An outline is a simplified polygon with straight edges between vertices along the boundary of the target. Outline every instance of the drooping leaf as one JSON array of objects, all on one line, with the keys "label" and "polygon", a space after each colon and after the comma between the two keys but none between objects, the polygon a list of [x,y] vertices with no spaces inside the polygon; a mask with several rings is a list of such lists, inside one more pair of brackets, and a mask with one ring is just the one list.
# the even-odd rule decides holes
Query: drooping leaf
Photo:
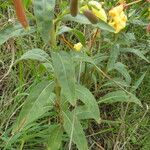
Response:
[{"label": "drooping leaf", "polygon": [[122,48],[121,51],[124,52],[128,52],[132,53],[136,55],[147,62],[150,63],[150,61],[146,58],[142,52],[143,51],[137,50],[139,49],[129,48]]},{"label": "drooping leaf", "polygon": [[55,0],[35,0],[33,1],[34,9],[34,13],[36,17],[37,21],[37,25],[40,33],[41,33],[42,38],[46,44],[50,39],[51,38],[50,35],[50,28],[52,27],[54,14]]},{"label": "drooping leaf", "polygon": [[120,73],[122,74],[122,77],[123,75],[128,85],[130,85],[131,81],[131,78],[129,73],[128,70],[127,70],[125,65],[119,62],[117,62],[114,67],[114,69],[115,69]]},{"label": "drooping leaf", "polygon": [[72,31],[72,28],[68,27],[63,25],[64,26],[60,26],[59,31],[58,29],[57,35],[60,35],[66,32],[68,32]]},{"label": "drooping leaf", "polygon": [[132,102],[138,104],[139,106],[143,106],[142,105],[140,101],[136,96],[132,94],[128,94],[125,92],[121,90],[117,90],[119,91],[114,91],[107,94],[101,98],[100,98],[98,102],[99,104],[104,103],[108,103],[109,105],[109,103],[124,102]]},{"label": "drooping leaf", "polygon": [[[126,81],[120,78],[115,78],[112,80],[108,80],[104,85],[103,83],[102,87],[106,86],[109,87],[118,87],[118,85],[116,85],[116,83],[122,86],[123,87],[129,87],[129,86]],[[114,81],[115,81],[115,82],[114,83]]]},{"label": "drooping leaf", "polygon": [[36,120],[46,112],[52,107],[54,102],[55,94],[53,94],[54,84],[51,80],[51,82],[47,81],[43,81],[40,83],[32,89],[31,90],[19,115],[15,124],[14,123],[13,132],[14,134],[16,131],[20,131],[27,125],[32,122]]},{"label": "drooping leaf", "polygon": [[74,64],[71,58],[71,55],[66,52],[60,51],[62,52],[56,52],[54,53],[53,51],[52,56],[52,58],[54,70],[56,77],[60,85],[62,90],[61,89],[62,95],[64,95],[69,102],[73,105],[75,105],[76,102],[75,97],[75,69]]},{"label": "drooping leaf", "polygon": [[81,43],[81,44],[85,46],[86,42],[86,40],[84,34],[78,30],[74,29],[72,31],[77,37]]},{"label": "drooping leaf", "polygon": [[92,24],[84,15],[79,14],[75,17],[70,16],[72,15],[65,15],[63,19],[63,20],[68,21],[72,21],[82,24],[90,25],[89,24],[93,26],[94,27],[101,28],[99,29],[105,30],[110,32],[114,32],[115,31],[111,26],[104,22],[105,21],[99,20],[99,21],[96,25]]},{"label": "drooping leaf", "polygon": [[19,60],[17,61],[24,60],[29,60],[27,59],[35,60],[43,62],[48,62],[49,64],[50,60],[48,59],[50,59],[49,55],[43,50],[36,48],[31,50],[30,50],[23,54]]},{"label": "drooping leaf", "polygon": [[69,27],[62,25],[64,26],[61,26],[57,34],[58,35],[60,35],[66,32],[69,32],[75,34],[78,39],[82,44],[83,45],[85,46],[85,38],[84,34],[80,31],[76,29],[73,29]]},{"label": "drooping leaf", "polygon": [[103,30],[105,30],[111,32],[115,32],[115,29],[108,24],[102,20],[99,20],[99,21],[95,26]]},{"label": "drooping leaf", "polygon": [[146,74],[146,71],[134,84],[131,89],[131,92],[134,92],[139,86],[142,82]]},{"label": "drooping leaf", "polygon": [[111,50],[109,59],[107,65],[107,70],[109,71],[113,69],[116,62],[118,58],[120,52],[119,47],[119,45],[117,44],[113,46]]},{"label": "drooping leaf", "polygon": [[98,105],[95,98],[94,97],[90,91],[86,88],[80,85],[76,85],[76,95],[77,99],[81,100],[85,105],[84,107],[80,107],[78,108],[77,106],[76,112],[79,117],[79,118],[83,119],[87,119],[91,118],[95,119],[99,124],[100,120],[100,114]]},{"label": "drooping leaf", "polygon": [[48,143],[47,150],[59,150],[61,145],[63,132],[63,129],[61,125],[56,125],[58,126],[53,126],[55,127],[51,128],[50,133],[48,140]]},{"label": "drooping leaf", "polygon": [[91,57],[89,57],[86,53],[82,53],[74,52],[75,51],[71,52],[72,57],[74,61],[79,62],[84,61],[82,62],[94,63],[94,62]]},{"label": "drooping leaf", "polygon": [[23,29],[21,25],[20,24],[17,24],[13,25],[9,25],[1,30],[0,33],[0,45],[1,45],[9,39],[14,37],[16,37],[14,38],[19,37],[31,34],[31,33],[35,32],[35,30],[32,26],[30,29],[31,30],[27,30]]},{"label": "drooping leaf", "polygon": [[72,17],[69,13],[69,15],[65,15],[63,19],[65,21],[72,21],[82,24],[91,24],[91,22],[84,16],[80,14],[79,13],[76,17]]},{"label": "drooping leaf", "polygon": [[65,130],[70,138],[72,139],[73,143],[75,143],[78,149],[79,150],[88,150],[88,146],[86,138],[84,134],[83,129],[75,113],[69,112],[69,111],[67,112],[63,112],[64,125],[63,123],[63,125]]}]

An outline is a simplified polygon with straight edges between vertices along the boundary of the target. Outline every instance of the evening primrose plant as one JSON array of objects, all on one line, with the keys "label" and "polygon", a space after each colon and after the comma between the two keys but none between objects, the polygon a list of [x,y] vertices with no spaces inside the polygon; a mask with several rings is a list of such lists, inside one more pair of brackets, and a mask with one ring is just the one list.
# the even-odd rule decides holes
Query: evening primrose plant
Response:
[{"label": "evening primrose plant", "polygon": [[[42,144],[46,147],[47,150],[54,150],[63,149],[67,142],[67,149],[72,150],[70,149],[89,150],[89,145],[84,130],[90,121],[94,121],[99,125],[102,121],[99,106],[104,103],[108,103],[108,104],[120,102],[134,103],[142,107],[141,101],[132,92],[131,77],[126,66],[119,61],[119,55],[122,51],[127,53],[129,49],[120,50],[121,44],[117,41],[119,38],[119,34],[126,26],[127,18],[124,12],[124,5],[113,6],[109,11],[106,11],[101,3],[93,0],[85,1],[71,0],[68,2],[62,0],[58,1],[54,0],[36,0],[32,1],[32,5],[33,11],[25,13],[25,9],[21,0],[14,0],[13,2],[17,17],[19,21],[26,30],[23,29],[18,23],[14,24],[10,24],[0,32],[5,33],[5,35],[0,42],[2,44],[8,40],[8,39],[27,35],[40,34],[42,46],[38,46],[31,49],[26,52],[19,58],[15,62],[14,66],[17,66],[19,63],[31,61],[38,61],[42,69],[41,70],[46,70],[41,78],[40,76],[27,91],[27,96],[16,120],[12,126],[12,130],[10,134],[10,138],[5,145],[5,149],[11,149],[18,138],[22,148],[22,150],[28,139],[28,135],[33,128],[44,124],[47,128],[49,135],[44,135],[45,138]],[[102,87],[105,81],[104,87],[111,87],[111,91],[107,93],[107,90],[100,95],[99,92]],[[144,55],[138,53],[139,56],[148,62]],[[105,55],[107,50],[111,50],[109,56]],[[48,118],[46,122],[41,122],[44,117]],[[109,77],[109,73],[115,75],[115,78]],[[77,28],[73,27],[72,23],[77,23]],[[104,44],[100,45],[104,37]],[[101,49],[106,51],[101,54]],[[95,44],[100,40],[100,44]],[[99,39],[97,36],[99,33]]]}]

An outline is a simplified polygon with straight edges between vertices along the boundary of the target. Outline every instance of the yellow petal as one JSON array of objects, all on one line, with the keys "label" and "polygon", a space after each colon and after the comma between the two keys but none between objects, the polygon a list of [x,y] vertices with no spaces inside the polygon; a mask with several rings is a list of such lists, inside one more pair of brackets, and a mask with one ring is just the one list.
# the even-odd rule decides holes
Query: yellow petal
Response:
[{"label": "yellow petal", "polygon": [[88,5],[84,5],[86,6],[82,6],[80,9],[80,12],[83,13],[83,11],[90,9],[88,7]]},{"label": "yellow petal", "polygon": [[113,8],[109,11],[109,15],[113,17],[120,14],[123,10],[123,5],[122,4]]},{"label": "yellow petal", "polygon": [[99,18],[104,21],[107,22],[107,16],[104,10],[103,9],[97,10],[94,8],[92,8],[92,12]]},{"label": "yellow petal", "polygon": [[83,46],[80,42],[76,44],[74,44],[74,48],[76,51],[80,51]]},{"label": "yellow petal", "polygon": [[99,2],[95,1],[90,1],[88,4],[93,7],[98,9],[99,11],[102,7],[102,6]]}]

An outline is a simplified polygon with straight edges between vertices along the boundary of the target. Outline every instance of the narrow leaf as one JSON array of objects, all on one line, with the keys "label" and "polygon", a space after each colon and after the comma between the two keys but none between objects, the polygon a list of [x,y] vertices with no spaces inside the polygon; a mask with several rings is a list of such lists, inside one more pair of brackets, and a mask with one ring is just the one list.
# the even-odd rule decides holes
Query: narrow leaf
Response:
[{"label": "narrow leaf", "polygon": [[128,70],[127,70],[125,65],[119,62],[118,61],[115,65],[114,69],[115,69],[120,73],[122,74],[122,77],[123,75],[128,85],[130,85],[131,82],[131,78],[129,72],[128,74]]},{"label": "narrow leaf", "polygon": [[122,48],[121,51],[124,52],[128,52],[132,53],[136,55],[147,62],[150,63],[150,61],[146,58],[142,52],[143,51],[137,50],[139,49],[129,48]]},{"label": "narrow leaf", "polygon": [[107,70],[109,71],[113,69],[116,62],[118,58],[120,52],[118,43],[117,45],[114,45],[111,50],[109,59],[107,65]]},{"label": "narrow leaf", "polygon": [[52,59],[53,63],[54,71],[56,75],[56,77],[61,87],[62,91],[61,91],[62,93],[72,105],[75,105],[76,102],[75,97],[75,68],[72,60],[70,55],[66,52],[62,52],[64,51],[57,53],[52,53]]},{"label": "narrow leaf", "polygon": [[23,60],[29,60],[27,59],[35,60],[43,62],[50,62],[49,58],[50,60],[50,58],[48,54],[44,51],[40,49],[36,48],[31,50],[30,50],[23,54],[21,57],[18,61]]},{"label": "narrow leaf", "polygon": [[48,150],[59,150],[61,145],[62,140],[63,130],[61,126],[62,125],[58,125],[56,126],[52,128],[51,127],[50,134],[50,135],[48,139]]},{"label": "narrow leaf", "polygon": [[[76,85],[76,95],[77,99],[81,100],[85,105],[84,107],[83,107],[78,108],[77,106],[76,112],[79,112],[76,114],[80,116],[79,118],[83,119],[91,118],[95,119],[99,124],[100,120],[100,114],[98,105],[95,98],[94,97],[90,91],[86,88],[80,85]],[[83,117],[84,115],[84,118]]]},{"label": "narrow leaf", "polygon": [[63,123],[64,128],[68,135],[76,145],[78,149],[79,150],[88,150],[88,146],[86,138],[84,134],[83,129],[76,115],[74,114],[76,113],[72,113],[68,111],[69,112],[63,112],[64,124]]},{"label": "narrow leaf", "polygon": [[127,94],[123,91],[122,90],[118,90],[118,91],[111,92],[107,94],[101,98],[100,98],[98,103],[100,104],[101,103],[108,103],[109,105],[109,103],[124,102],[132,102],[138,104],[139,106],[143,106],[142,105],[140,101],[135,95],[131,94]]},{"label": "narrow leaf", "polygon": [[54,88],[54,86],[53,82],[44,81],[40,83],[31,90],[28,97],[27,98],[23,107],[15,124],[14,123],[13,132],[14,133],[21,130],[27,125],[32,122],[36,120],[40,117],[46,112],[53,106],[55,96],[52,92]]},{"label": "narrow leaf", "polygon": [[103,30],[109,31],[110,32],[115,32],[114,28],[112,27],[108,24],[102,20],[99,20],[99,21],[95,26]]},{"label": "narrow leaf", "polygon": [[146,74],[146,71],[134,84],[131,89],[131,92],[137,91],[135,90],[138,89],[139,86],[142,82]]},{"label": "narrow leaf", "polygon": [[32,26],[30,29],[31,30],[26,31],[28,30],[24,30],[20,24],[17,24],[13,25],[9,25],[1,30],[0,33],[0,45],[1,45],[9,39],[15,37],[19,37],[31,34],[31,33],[35,32],[35,30]]},{"label": "narrow leaf", "polygon": [[81,43],[81,44],[85,46],[86,44],[86,40],[84,34],[78,30],[75,29],[71,31],[76,35],[78,39]]},{"label": "narrow leaf", "polygon": [[101,28],[99,29],[105,30],[110,32],[114,32],[114,30],[111,26],[104,22],[105,21],[99,20],[99,21],[96,25],[92,24],[84,15],[79,14],[75,17],[70,16],[72,15],[65,15],[63,19],[63,20],[68,21],[73,21],[81,24],[92,25],[94,27]]},{"label": "narrow leaf", "polygon": [[50,29],[52,26],[54,14],[55,0],[35,0],[33,1],[34,9],[34,13],[36,17],[37,21],[37,25],[40,33],[41,33],[41,35],[44,41],[45,42],[47,43],[50,39]]}]

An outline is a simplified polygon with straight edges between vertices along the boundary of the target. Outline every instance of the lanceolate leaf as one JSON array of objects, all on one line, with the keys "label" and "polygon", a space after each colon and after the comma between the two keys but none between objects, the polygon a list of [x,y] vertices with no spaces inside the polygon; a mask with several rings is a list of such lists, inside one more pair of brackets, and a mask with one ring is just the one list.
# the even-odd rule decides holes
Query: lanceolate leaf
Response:
[{"label": "lanceolate leaf", "polygon": [[85,37],[83,33],[76,29],[73,29],[69,27],[63,25],[63,27],[62,25],[57,33],[57,35],[60,35],[66,32],[71,32],[76,35],[78,39],[82,44],[83,45],[85,46]]},{"label": "lanceolate leaf", "polygon": [[105,30],[110,32],[114,32],[115,31],[111,26],[104,22],[105,21],[99,20],[100,21],[96,24],[94,25],[83,15],[79,14],[75,17],[70,16],[72,15],[65,15],[63,19],[67,21],[72,21],[77,22],[83,24],[87,24],[88,25],[89,24],[93,26],[94,27],[101,28],[99,29]]},{"label": "lanceolate leaf", "polygon": [[115,68],[114,67],[114,66],[118,58],[120,52],[118,43],[117,45],[114,45],[111,50],[110,52],[110,56],[107,64],[107,70],[109,71]]},{"label": "lanceolate leaf", "polygon": [[128,70],[127,70],[125,65],[119,62],[117,62],[114,67],[114,69],[115,69],[120,73],[122,74],[122,77],[123,75],[128,85],[130,85],[131,81],[131,78],[129,73]]},{"label": "lanceolate leaf", "polygon": [[137,89],[138,89],[139,86],[142,82],[146,74],[146,71],[134,84],[131,89],[131,92],[133,92]]},{"label": "lanceolate leaf", "polygon": [[114,28],[113,28],[105,22],[103,20],[99,20],[99,21],[95,26],[103,30],[105,30],[111,32],[115,32]]},{"label": "lanceolate leaf", "polygon": [[63,132],[63,129],[61,125],[57,125],[57,126],[52,127],[50,131],[50,134],[48,140],[48,145],[47,150],[59,150],[61,145]]},{"label": "lanceolate leaf", "polygon": [[139,106],[143,106],[142,105],[140,101],[136,96],[132,94],[128,94],[121,90],[116,91],[112,92],[111,92],[107,94],[101,98],[100,98],[98,103],[108,103],[109,105],[109,103],[124,102],[132,102],[138,104]]},{"label": "lanceolate leaf", "polygon": [[84,134],[83,129],[75,113],[69,112],[69,111],[67,112],[63,112],[64,125],[63,123],[63,125],[65,130],[70,138],[72,139],[73,143],[75,143],[78,149],[79,150],[88,150],[88,147],[86,138]]},{"label": "lanceolate leaf", "polygon": [[52,59],[53,63],[54,71],[56,75],[56,77],[60,85],[62,90],[61,89],[62,95],[64,95],[69,102],[73,105],[75,105],[76,102],[75,97],[75,68],[72,60],[70,54],[66,53],[68,52],[66,52],[61,51],[63,52],[56,53],[52,53]]},{"label": "lanceolate leaf", "polygon": [[0,31],[0,45],[1,45],[9,39],[13,37],[18,37],[28,35],[36,31],[35,30],[35,29],[31,27],[30,26],[30,30],[26,31],[28,30],[24,30],[20,24],[16,24],[14,25],[10,25],[4,28]]},{"label": "lanceolate leaf", "polygon": [[84,34],[78,30],[75,29],[71,31],[76,35],[78,39],[81,43],[81,44],[85,46],[86,42],[86,40]]},{"label": "lanceolate leaf", "polygon": [[63,19],[63,20],[68,21],[72,21],[77,22],[83,24],[91,24],[89,20],[84,16],[80,14],[79,13],[76,17],[72,17],[69,13],[69,15],[65,15]]},{"label": "lanceolate leaf", "polygon": [[40,33],[41,33],[42,39],[43,37],[44,42],[48,42],[50,39],[50,29],[52,26],[54,14],[55,0],[35,0],[33,1],[34,9],[34,13],[36,17],[37,21],[37,25]]},{"label": "lanceolate leaf", "polygon": [[95,119],[99,124],[100,120],[100,114],[98,105],[95,98],[94,97],[90,91],[86,88],[80,85],[76,85],[76,95],[77,99],[81,100],[85,105],[84,107],[82,106],[83,107],[78,107],[76,108],[76,112],[79,117],[79,118],[83,119],[87,119],[91,118]]},{"label": "lanceolate leaf", "polygon": [[14,125],[13,129],[13,133],[17,131],[18,131],[22,130],[25,126],[32,122],[36,120],[40,117],[46,112],[53,106],[55,96],[52,92],[54,88],[54,84],[51,80],[51,82],[47,81],[43,81],[36,86],[30,91],[29,96],[28,96],[16,122]]},{"label": "lanceolate leaf", "polygon": [[27,59],[35,60],[43,62],[50,62],[49,58],[50,60],[50,58],[48,54],[44,51],[40,49],[37,48],[35,49],[30,50],[23,54],[19,60],[17,61],[24,60],[29,60]]},{"label": "lanceolate leaf", "polygon": [[129,52],[134,54],[138,56],[149,63],[150,63],[150,61],[146,58],[142,52],[143,51],[137,50],[139,49],[129,48],[122,48],[121,51],[124,52]]}]

